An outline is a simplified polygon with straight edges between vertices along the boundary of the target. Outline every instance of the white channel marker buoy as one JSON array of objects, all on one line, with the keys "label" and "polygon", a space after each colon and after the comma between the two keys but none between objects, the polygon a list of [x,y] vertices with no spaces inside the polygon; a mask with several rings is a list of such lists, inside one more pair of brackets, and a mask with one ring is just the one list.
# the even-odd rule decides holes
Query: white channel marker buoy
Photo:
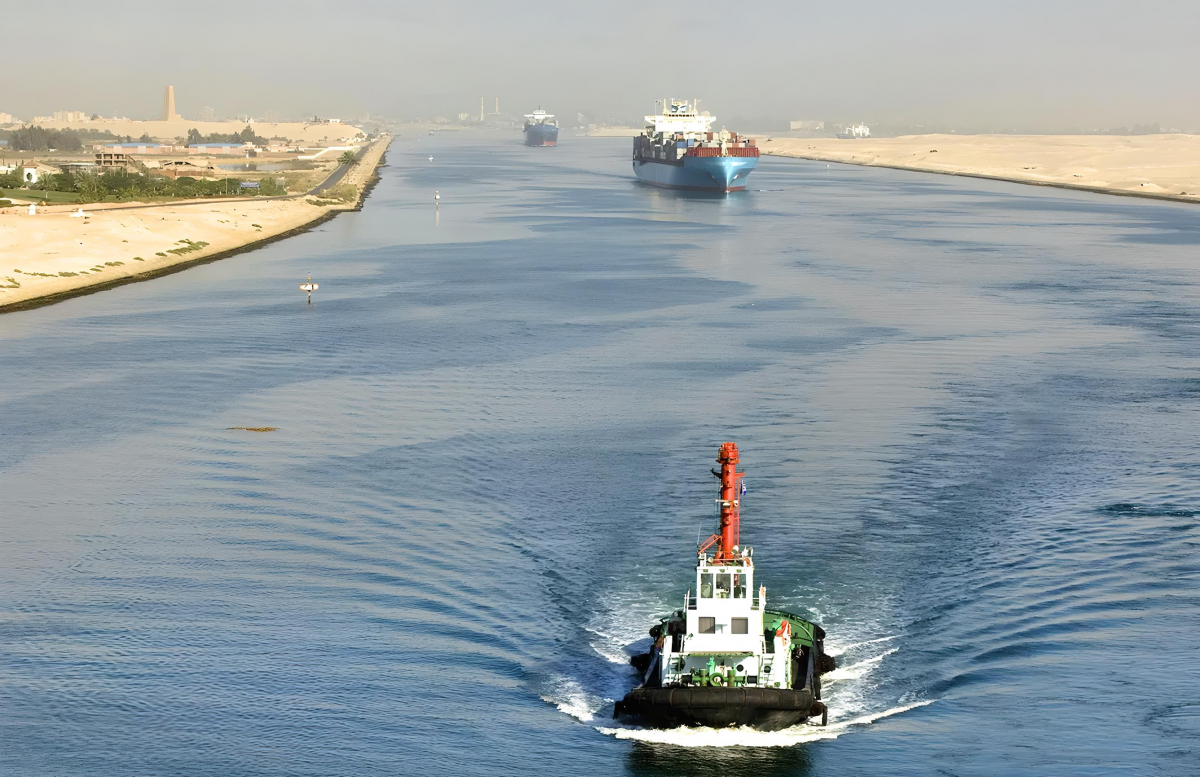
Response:
[{"label": "white channel marker buoy", "polygon": [[299,289],[307,292],[308,298],[308,304],[311,304],[312,294],[313,291],[319,289],[319,284],[313,283],[311,279],[311,273],[309,273],[307,277],[307,282],[300,285]]}]

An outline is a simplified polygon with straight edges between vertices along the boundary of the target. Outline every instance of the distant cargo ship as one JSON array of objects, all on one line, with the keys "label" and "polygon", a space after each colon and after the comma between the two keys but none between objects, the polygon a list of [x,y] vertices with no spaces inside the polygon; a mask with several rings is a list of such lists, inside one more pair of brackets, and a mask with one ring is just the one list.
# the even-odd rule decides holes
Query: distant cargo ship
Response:
[{"label": "distant cargo ship", "polygon": [[759,151],[755,141],[724,130],[717,132],[710,130],[715,117],[697,114],[695,102],[663,100],[665,113],[645,117],[647,125],[643,133],[634,138],[633,157],[633,170],[638,179],[646,183],[664,188],[727,193],[745,189],[748,176],[758,163]]},{"label": "distant cargo ship", "polygon": [[557,123],[552,115],[539,108],[531,114],[525,115],[526,121],[524,127],[525,146],[556,146],[559,130]]}]

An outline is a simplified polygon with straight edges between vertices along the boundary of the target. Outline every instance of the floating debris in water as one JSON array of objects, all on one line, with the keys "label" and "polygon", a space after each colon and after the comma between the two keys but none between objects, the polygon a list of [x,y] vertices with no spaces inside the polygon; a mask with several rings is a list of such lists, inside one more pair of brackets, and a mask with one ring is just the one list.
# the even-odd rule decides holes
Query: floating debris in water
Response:
[{"label": "floating debris in water", "polygon": [[270,432],[278,430],[278,427],[267,426],[259,427],[236,426],[234,427],[228,427],[227,430],[243,430],[253,432]]}]

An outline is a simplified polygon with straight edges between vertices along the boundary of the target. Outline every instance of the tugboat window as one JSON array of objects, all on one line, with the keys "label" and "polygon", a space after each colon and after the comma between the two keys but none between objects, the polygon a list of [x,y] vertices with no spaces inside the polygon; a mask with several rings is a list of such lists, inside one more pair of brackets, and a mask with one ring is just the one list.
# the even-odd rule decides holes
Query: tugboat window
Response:
[{"label": "tugboat window", "polygon": [[718,574],[716,577],[716,586],[717,598],[729,598],[731,589],[731,576],[728,574]]},{"label": "tugboat window", "polygon": [[700,617],[699,621],[699,632],[702,634],[716,634],[716,628],[715,617]]},{"label": "tugboat window", "polygon": [[740,618],[734,617],[731,622],[731,633],[736,634],[748,634],[748,618]]},{"label": "tugboat window", "polygon": [[746,576],[742,574],[734,574],[733,578],[734,594],[734,598],[746,598]]},{"label": "tugboat window", "polygon": [[700,594],[701,598],[713,598],[713,575],[710,573],[702,573],[701,575]]}]

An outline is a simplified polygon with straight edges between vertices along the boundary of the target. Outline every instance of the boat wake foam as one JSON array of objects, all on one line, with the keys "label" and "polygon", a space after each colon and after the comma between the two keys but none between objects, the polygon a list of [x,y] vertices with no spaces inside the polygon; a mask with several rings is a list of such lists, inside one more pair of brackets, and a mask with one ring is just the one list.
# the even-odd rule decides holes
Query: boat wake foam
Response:
[{"label": "boat wake foam", "polygon": [[837,738],[851,728],[865,726],[882,719],[934,703],[934,699],[916,701],[878,712],[865,714],[843,721],[832,721],[824,727],[805,724],[774,732],[765,732],[745,727],[721,729],[703,728],[649,729],[630,727],[596,727],[597,731],[616,738],[687,747],[789,747],[804,743]]},{"label": "boat wake foam", "polygon": [[597,639],[591,640],[589,644],[596,653],[610,663],[628,666],[631,653],[628,647],[628,638],[624,639],[620,636],[608,633],[586,626],[585,630],[595,635]]},{"label": "boat wake foam", "polygon": [[872,670],[886,657],[898,651],[898,647],[890,649],[879,655],[838,668],[822,677],[822,686],[827,686],[840,681],[859,679]]},{"label": "boat wake foam", "polygon": [[890,641],[902,636],[898,634],[859,642],[843,646],[839,646],[827,647],[825,652],[829,655],[837,657],[855,649],[869,645]]},{"label": "boat wake foam", "polygon": [[543,701],[555,705],[558,710],[585,723],[594,720],[597,712],[606,706],[610,706],[614,701],[587,692],[577,680],[559,676],[552,684],[552,688],[539,696]]}]

